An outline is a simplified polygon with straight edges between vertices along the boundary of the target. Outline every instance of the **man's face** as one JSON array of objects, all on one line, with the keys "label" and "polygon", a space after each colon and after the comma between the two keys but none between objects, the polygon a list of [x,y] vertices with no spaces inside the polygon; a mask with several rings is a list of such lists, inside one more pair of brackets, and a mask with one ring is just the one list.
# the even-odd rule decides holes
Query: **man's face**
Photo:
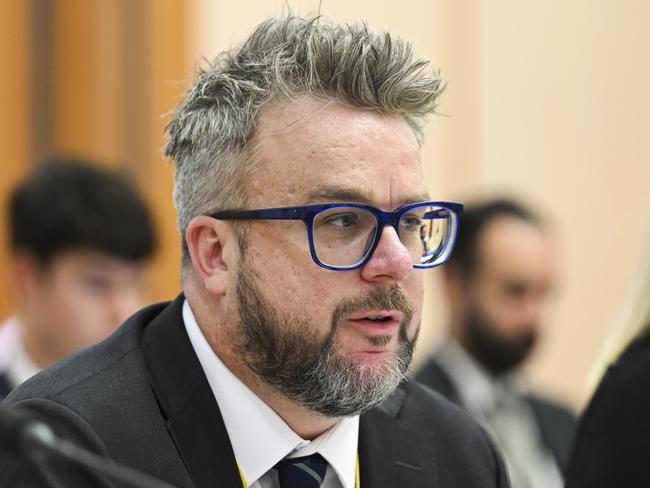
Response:
[{"label": "man's face", "polygon": [[533,348],[539,333],[553,280],[552,254],[547,238],[539,228],[520,219],[503,217],[490,222],[480,235],[477,250],[477,265],[472,276],[465,285],[465,296],[463,330],[464,342],[469,351],[489,370],[496,374],[506,371],[520,364]]},{"label": "man's face", "polygon": [[82,249],[60,253],[44,266],[35,265],[27,287],[24,315],[26,331],[43,348],[47,348],[48,357],[55,360],[103,339],[115,330],[120,323],[142,306],[142,265],[96,251]]},{"label": "man's face", "polygon": [[[369,262],[358,270],[334,271],[316,266],[310,255],[305,224],[300,221],[255,221],[247,223],[247,240],[234,288],[240,325],[232,331],[231,339],[247,367],[269,385],[303,406],[327,416],[348,415],[370,407],[382,400],[397,385],[408,367],[421,316],[423,289],[422,271],[413,269],[411,259],[392,227],[385,227],[378,247]],[[401,117],[385,116],[305,97],[293,102],[277,101],[265,107],[259,116],[255,137],[262,164],[248,184],[248,208],[280,207],[330,202],[353,202],[370,204],[385,210],[392,210],[405,203],[427,199],[421,171],[419,147],[412,131]],[[382,316],[384,321],[372,320]]]}]

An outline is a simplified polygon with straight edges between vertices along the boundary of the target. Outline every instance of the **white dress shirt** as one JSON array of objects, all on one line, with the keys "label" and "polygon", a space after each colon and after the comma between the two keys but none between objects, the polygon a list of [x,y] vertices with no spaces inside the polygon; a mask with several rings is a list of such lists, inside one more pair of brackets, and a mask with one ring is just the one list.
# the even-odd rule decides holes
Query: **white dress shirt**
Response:
[{"label": "white dress shirt", "polygon": [[39,372],[40,369],[27,353],[24,348],[22,340],[21,323],[17,317],[12,317],[1,325],[0,344],[0,371],[4,371],[11,386],[16,387]]},{"label": "white dress shirt", "polygon": [[344,417],[333,427],[312,441],[302,439],[261,399],[227,368],[214,352],[202,333],[187,301],[183,305],[183,319],[188,335],[217,402],[227,430],[237,463],[249,487],[256,488],[279,488],[277,470],[272,469],[279,461],[287,457],[299,457],[319,453],[328,463],[328,468],[321,488],[355,488],[359,421],[359,416]]},{"label": "white dress shirt", "polygon": [[0,371],[4,371],[9,364],[17,343],[19,340],[19,334],[20,324],[18,318],[15,316],[10,317],[0,324]]}]

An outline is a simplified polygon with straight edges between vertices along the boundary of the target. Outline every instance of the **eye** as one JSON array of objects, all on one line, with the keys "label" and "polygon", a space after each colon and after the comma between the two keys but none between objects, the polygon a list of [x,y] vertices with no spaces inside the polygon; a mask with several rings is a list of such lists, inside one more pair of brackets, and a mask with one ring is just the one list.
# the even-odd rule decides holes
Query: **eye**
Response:
[{"label": "eye", "polygon": [[323,225],[329,225],[343,229],[349,228],[353,226],[359,226],[361,218],[357,214],[350,212],[340,212],[338,213],[330,214],[323,218],[320,224]]},{"label": "eye", "polygon": [[407,231],[415,231],[419,229],[422,225],[422,219],[415,215],[408,214],[403,216],[400,220],[400,227]]},{"label": "eye", "polygon": [[81,285],[85,288],[85,290],[96,295],[106,294],[110,291],[113,285],[110,277],[95,273],[87,273],[79,277]]}]

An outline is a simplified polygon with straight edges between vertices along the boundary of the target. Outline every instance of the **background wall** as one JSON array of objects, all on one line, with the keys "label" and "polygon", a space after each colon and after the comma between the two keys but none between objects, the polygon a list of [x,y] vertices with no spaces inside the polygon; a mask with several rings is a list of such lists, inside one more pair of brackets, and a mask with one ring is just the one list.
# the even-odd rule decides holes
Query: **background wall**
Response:
[{"label": "background wall", "polygon": [[[354,1],[324,0],[321,11],[340,20],[366,19],[373,28],[389,29],[415,41],[418,52],[439,68],[448,85],[439,110],[427,131],[424,152],[427,179],[433,195],[439,199],[465,200],[503,192],[522,198],[546,214],[553,226],[559,259],[560,284],[544,340],[526,371],[535,384],[579,408],[586,400],[586,375],[604,340],[616,326],[642,251],[640,239],[645,222],[650,220],[650,144],[646,135],[650,122],[650,3],[640,0],[589,0],[530,2],[511,0]],[[123,170],[137,183],[154,209],[162,246],[150,270],[152,300],[171,298],[178,292],[178,241],[171,202],[171,169],[162,159],[164,116],[178,101],[195,64],[240,41],[257,22],[286,8],[282,0],[145,0],[134,2],[127,0],[30,0],[7,3],[0,18],[1,126],[3,160],[0,166],[0,204],[4,205],[8,190],[45,155],[53,151],[80,152]],[[422,361],[444,329],[445,309],[439,293],[439,271],[427,274],[427,303],[422,338],[415,361]],[[0,273],[0,319],[11,312],[11,291]],[[288,0],[295,13],[308,13],[318,9],[318,1]],[[0,269],[6,264],[6,248],[0,249]]]},{"label": "background wall", "polygon": [[[587,397],[586,378],[605,338],[612,332],[634,280],[634,273],[640,258],[642,229],[650,218],[650,143],[647,136],[650,120],[650,3],[640,0],[588,0],[532,2],[509,0],[418,1],[324,0],[320,11],[339,20],[366,19],[373,28],[389,29],[415,41],[418,53],[433,60],[447,82],[446,93],[426,136],[424,158],[429,186],[436,199],[467,200],[487,195],[505,193],[523,199],[546,215],[553,228],[558,257],[559,285],[542,343],[526,370],[533,384],[579,408]],[[242,2],[194,0],[190,8],[189,59],[209,58],[241,39],[256,22],[281,10],[284,2],[259,0]],[[439,271],[428,272],[427,307],[416,364],[429,352],[444,329],[446,312],[439,291]],[[318,1],[289,1],[295,13],[317,11]]]},{"label": "background wall", "polygon": [[[34,168],[47,156],[55,153],[72,154],[89,158],[97,164],[119,170],[135,182],[151,207],[160,238],[156,255],[148,271],[150,299],[158,301],[175,296],[179,289],[179,265],[180,253],[171,198],[172,167],[164,164],[162,156],[164,115],[176,104],[189,76],[187,58],[187,3],[174,0],[21,0],[3,3],[3,14],[0,18],[0,93],[2,109],[0,131],[2,153],[0,185],[0,269],[6,269],[8,254],[6,244],[6,205],[9,192],[20,178]],[[0,320],[11,312],[11,290],[4,273],[0,273]]]}]

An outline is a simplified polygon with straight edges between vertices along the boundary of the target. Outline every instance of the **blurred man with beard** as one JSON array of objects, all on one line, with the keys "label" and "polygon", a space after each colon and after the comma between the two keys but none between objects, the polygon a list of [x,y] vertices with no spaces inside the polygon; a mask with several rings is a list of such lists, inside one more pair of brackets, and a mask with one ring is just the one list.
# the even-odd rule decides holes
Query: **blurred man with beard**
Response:
[{"label": "blurred man with beard", "polygon": [[[327,19],[285,16],[263,21],[239,47],[225,53],[199,75],[170,125],[167,152],[176,164],[174,196],[183,245],[182,292],[174,302],[151,306],[134,315],[106,342],[39,376],[9,396],[10,404],[39,410],[62,434],[121,463],[155,475],[180,488],[319,488],[504,488],[510,485],[498,452],[484,430],[441,396],[405,378],[420,325],[426,269],[445,263],[451,252],[462,213],[461,204],[433,201],[424,187],[420,143],[423,119],[434,111],[442,82],[426,61],[413,57],[411,45],[388,33],[374,34],[364,23],[339,25]],[[16,464],[0,467],[0,487],[43,486],[32,467]],[[104,485],[61,463],[52,469],[59,485],[80,488]]]},{"label": "blurred man with beard", "polygon": [[543,317],[553,282],[553,259],[549,239],[542,223],[533,213],[516,203],[505,200],[495,200],[466,208],[453,257],[444,269],[445,287],[450,307],[450,336],[415,378],[459,404],[491,431],[504,453],[514,488],[549,488],[562,486],[562,474],[571,446],[575,420],[574,415],[555,403],[528,392],[517,374],[518,368],[531,352],[543,325]]}]

